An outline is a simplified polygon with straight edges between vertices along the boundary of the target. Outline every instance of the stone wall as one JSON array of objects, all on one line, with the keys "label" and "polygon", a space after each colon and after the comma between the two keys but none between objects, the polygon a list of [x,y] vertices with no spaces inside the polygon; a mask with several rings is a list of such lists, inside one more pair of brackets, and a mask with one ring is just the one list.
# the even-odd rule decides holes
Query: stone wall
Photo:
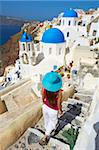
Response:
[{"label": "stone wall", "polygon": [[[32,89],[31,91],[32,81],[30,80],[25,80],[27,81],[22,81],[5,89],[0,93],[1,101],[5,101],[8,111],[0,115],[0,150],[4,150],[6,149],[17,141],[28,128],[35,125],[38,122],[42,115],[42,110],[41,112],[42,104],[42,100],[37,97],[33,91]],[[72,87],[71,87],[67,89],[63,93],[63,100],[67,100],[68,98],[68,97],[72,96],[74,92],[74,88]]]},{"label": "stone wall", "polygon": [[[31,91],[32,81],[29,79],[21,81],[20,81],[16,84],[13,85],[6,88],[0,92],[0,99],[1,97],[0,106],[3,106],[1,111],[2,113],[0,116],[0,150],[4,150],[17,141],[20,136],[30,127],[35,125],[41,117],[42,115],[41,107],[42,103],[40,99],[38,99],[38,98],[33,91],[32,89]],[[8,111],[6,112],[3,110],[6,108],[6,106]],[[7,105],[4,105],[4,101],[5,103]],[[1,107],[0,108],[1,110]],[[4,112],[6,113],[3,113]]]},{"label": "stone wall", "polygon": [[20,107],[20,108],[25,106],[26,105],[27,105],[33,101],[35,99],[37,99],[37,97],[33,91],[31,90],[32,82],[33,81],[26,79],[28,80],[19,81],[18,83],[11,86],[7,88],[6,88],[0,93],[1,101],[4,101],[9,112],[10,112]]},{"label": "stone wall", "polygon": [[5,102],[0,100],[0,114],[1,114],[7,111],[7,106],[6,108]]},{"label": "stone wall", "polygon": [[[20,136],[30,127],[35,125],[39,120],[40,119],[42,114],[41,109],[41,102],[42,101],[38,100],[34,102],[33,101],[30,105],[29,103],[29,106],[25,108],[20,110],[21,109],[16,110],[16,114],[15,111],[13,114],[13,112],[9,115],[8,120],[5,120],[5,124],[4,121],[3,119],[3,124],[0,121],[0,150],[4,150],[6,149],[17,141]],[[4,124],[4,126],[2,125]]]},{"label": "stone wall", "polygon": [[63,91],[62,99],[63,101],[67,101],[70,96],[71,98],[74,94],[75,90],[73,86],[71,86],[66,89],[64,90],[66,91]]}]

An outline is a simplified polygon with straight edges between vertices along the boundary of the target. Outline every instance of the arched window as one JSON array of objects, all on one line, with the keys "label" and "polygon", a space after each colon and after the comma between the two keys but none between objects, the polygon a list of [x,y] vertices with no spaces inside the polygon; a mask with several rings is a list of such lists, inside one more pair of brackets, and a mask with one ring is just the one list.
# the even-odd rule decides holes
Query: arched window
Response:
[{"label": "arched window", "polygon": [[26,53],[25,52],[22,56],[22,60],[24,64],[29,64],[29,62],[28,57]]},{"label": "arched window", "polygon": [[93,34],[91,35],[96,36],[97,31],[95,30],[93,30]]},{"label": "arched window", "polygon": [[67,55],[70,51],[69,47],[67,47],[66,49],[66,53]]},{"label": "arched window", "polygon": [[59,55],[61,55],[61,48],[59,48]]},{"label": "arched window", "polygon": [[52,48],[49,48],[49,54],[53,53],[52,52]]},{"label": "arched window", "polygon": [[23,49],[25,52],[25,44],[23,44]]},{"label": "arched window", "polygon": [[69,19],[68,25],[70,26],[71,22]]},{"label": "arched window", "polygon": [[67,32],[67,37],[69,37],[69,32]]},{"label": "arched window", "polygon": [[30,44],[28,44],[28,49],[30,52]]},{"label": "arched window", "polygon": [[61,20],[59,20],[57,25],[61,25]]}]

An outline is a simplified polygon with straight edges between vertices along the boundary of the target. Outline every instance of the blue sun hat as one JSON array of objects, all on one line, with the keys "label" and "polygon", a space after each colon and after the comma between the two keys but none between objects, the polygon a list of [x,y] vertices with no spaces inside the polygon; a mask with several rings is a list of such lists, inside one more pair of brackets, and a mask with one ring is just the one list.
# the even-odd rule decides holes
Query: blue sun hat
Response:
[{"label": "blue sun hat", "polygon": [[49,72],[46,74],[45,75],[43,78],[42,82],[42,86],[47,90],[51,92],[55,92],[61,89],[62,85],[62,79],[60,75],[56,72],[50,71],[52,72]]}]

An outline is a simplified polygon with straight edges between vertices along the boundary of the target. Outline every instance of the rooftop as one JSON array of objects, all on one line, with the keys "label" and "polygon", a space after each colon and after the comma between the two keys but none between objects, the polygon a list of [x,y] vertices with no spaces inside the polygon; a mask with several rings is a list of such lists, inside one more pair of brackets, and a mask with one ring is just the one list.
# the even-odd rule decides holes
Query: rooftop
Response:
[{"label": "rooftop", "polygon": [[65,42],[64,34],[58,29],[56,28],[51,28],[47,30],[43,33],[42,40],[41,41],[45,43],[61,43]]}]

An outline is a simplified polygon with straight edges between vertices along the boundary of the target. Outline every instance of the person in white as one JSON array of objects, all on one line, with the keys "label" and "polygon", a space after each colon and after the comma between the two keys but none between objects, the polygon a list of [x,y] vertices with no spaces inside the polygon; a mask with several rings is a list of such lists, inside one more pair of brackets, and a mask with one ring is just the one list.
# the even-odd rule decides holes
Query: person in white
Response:
[{"label": "person in white", "polygon": [[54,71],[47,73],[44,77],[42,81],[42,87],[43,85],[42,92],[43,108],[43,113],[45,129],[45,134],[43,138],[39,141],[39,144],[44,145],[46,145],[48,143],[51,132],[56,128],[56,125],[58,121],[58,113],[61,114],[62,114],[62,105],[61,107],[62,99],[62,89],[61,91],[62,83],[62,79],[60,75],[56,72],[52,72]]}]

